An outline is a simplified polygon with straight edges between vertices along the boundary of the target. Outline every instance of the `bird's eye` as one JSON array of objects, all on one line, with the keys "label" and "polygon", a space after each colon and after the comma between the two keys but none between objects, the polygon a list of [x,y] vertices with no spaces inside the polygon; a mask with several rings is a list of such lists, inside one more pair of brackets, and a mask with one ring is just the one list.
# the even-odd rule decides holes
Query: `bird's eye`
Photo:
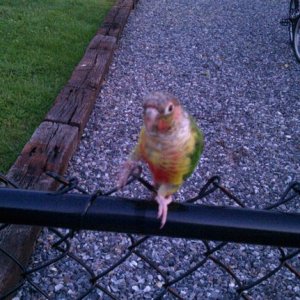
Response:
[{"label": "bird's eye", "polygon": [[167,109],[167,113],[171,113],[172,112],[174,108],[173,104],[170,104]]}]

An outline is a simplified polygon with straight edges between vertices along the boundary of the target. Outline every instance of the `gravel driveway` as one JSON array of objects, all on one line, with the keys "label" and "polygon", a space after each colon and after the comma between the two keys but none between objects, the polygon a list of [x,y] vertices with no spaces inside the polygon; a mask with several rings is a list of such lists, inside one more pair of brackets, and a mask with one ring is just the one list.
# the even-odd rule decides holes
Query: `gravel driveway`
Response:
[{"label": "gravel driveway", "polygon": [[[289,1],[261,0],[140,0],[136,9],[131,15],[115,55],[108,77],[100,94],[79,148],[71,162],[68,173],[78,177],[83,187],[91,192],[98,188],[107,190],[114,186],[117,170],[137,141],[142,113],[141,100],[151,90],[166,90],[175,94],[194,117],[205,134],[206,147],[198,168],[176,196],[178,202],[193,196],[212,175],[220,175],[223,183],[250,207],[260,208],[275,201],[291,181],[300,180],[300,83],[300,65],[296,62],[288,42],[288,30],[280,26],[279,20],[287,15]],[[100,283],[107,287],[118,299],[153,299],[161,290],[163,278],[138,257],[133,254],[126,262],[103,278]],[[203,242],[153,237],[140,246],[140,251],[157,263],[172,278],[186,270],[200,259],[205,249]],[[228,244],[215,255],[230,267],[244,284],[262,276],[277,266],[280,255],[278,249],[258,246]],[[174,286],[183,299],[235,299],[236,281],[209,259],[201,268]],[[73,237],[71,249],[96,272],[116,261],[130,244],[127,235],[89,232],[83,232]],[[87,280],[73,260],[67,258],[56,265],[36,273],[33,277],[50,295],[56,290],[56,299],[74,299],[81,292]],[[285,267],[272,277],[248,292],[249,299],[300,299],[300,280]],[[53,236],[44,231],[33,261],[47,260],[56,254],[48,248]],[[118,194],[125,196],[148,197],[150,193],[135,183]],[[23,299],[41,299],[25,287],[18,295]],[[86,299],[111,299],[98,290],[90,294]],[[212,196],[204,203],[223,204],[233,204]],[[293,203],[283,208],[292,211],[300,210],[299,204]],[[300,270],[299,257],[292,262]],[[163,299],[175,299],[169,292]]]}]

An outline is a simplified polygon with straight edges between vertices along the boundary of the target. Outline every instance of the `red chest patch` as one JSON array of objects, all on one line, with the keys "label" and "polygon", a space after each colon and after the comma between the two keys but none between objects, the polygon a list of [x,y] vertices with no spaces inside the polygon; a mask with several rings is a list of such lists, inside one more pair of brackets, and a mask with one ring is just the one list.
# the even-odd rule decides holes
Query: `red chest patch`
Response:
[{"label": "red chest patch", "polygon": [[152,174],[154,181],[158,183],[166,183],[170,182],[171,172],[156,166],[148,162],[149,168]]}]

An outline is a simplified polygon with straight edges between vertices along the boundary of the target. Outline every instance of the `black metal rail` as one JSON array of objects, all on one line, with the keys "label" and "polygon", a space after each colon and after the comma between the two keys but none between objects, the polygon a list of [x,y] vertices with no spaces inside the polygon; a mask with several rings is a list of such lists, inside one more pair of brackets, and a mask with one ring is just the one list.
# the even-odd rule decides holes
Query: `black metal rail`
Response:
[{"label": "black metal rail", "polygon": [[[105,282],[113,271],[120,267],[133,256],[138,256],[153,272],[161,275],[164,283],[160,289],[153,290],[153,299],[160,299],[164,296],[171,295],[177,299],[183,299],[177,286],[196,271],[204,268],[208,261],[228,275],[234,282],[236,299],[256,299],[252,294],[259,285],[266,284],[275,274],[286,270],[300,281],[300,272],[297,267],[300,251],[300,214],[275,211],[278,209],[286,210],[284,205],[293,202],[294,212],[298,206],[296,202],[300,195],[300,182],[290,183],[278,200],[260,210],[246,208],[245,203],[220,183],[221,179],[217,176],[211,177],[194,198],[188,199],[183,204],[175,203],[170,205],[167,223],[163,229],[159,230],[160,224],[156,218],[157,206],[154,201],[135,199],[126,199],[114,196],[115,188],[105,192],[98,190],[91,194],[80,187],[76,178],[66,178],[56,174],[48,173],[61,184],[59,191],[54,193],[16,189],[18,186],[0,174],[0,225],[0,232],[13,224],[22,224],[46,226],[52,240],[50,249],[47,240],[44,247],[50,255],[33,267],[26,266],[11,253],[0,246],[1,255],[22,269],[22,279],[17,285],[0,292],[0,299],[6,299],[23,288],[29,287],[30,291],[25,292],[45,299],[64,298],[66,294],[60,292],[52,296],[50,290],[39,282],[33,280],[38,273],[46,271],[50,264],[62,263],[64,257],[72,261],[74,267],[84,270],[87,281],[85,287],[76,294],[77,300],[101,291],[108,299],[117,299],[120,294],[112,291]],[[106,231],[125,232],[130,243],[118,259],[100,270],[93,271],[84,259],[71,249],[73,238],[80,236],[83,229]],[[155,261],[150,252],[143,250],[144,244],[153,239],[156,235],[200,239],[196,243],[204,246],[191,266],[182,273],[172,277]],[[258,276],[245,281],[240,275],[238,266],[233,268],[221,258],[229,241],[235,242],[282,246],[299,248],[293,249],[261,247],[259,251],[262,255],[265,250],[273,254],[276,258],[263,276]],[[210,196],[218,195],[235,205],[226,207],[197,205],[191,204]],[[127,183],[138,182],[153,192],[153,188],[138,172]],[[130,233],[139,233],[147,236],[134,235]],[[74,189],[81,193],[69,193]],[[52,227],[71,228],[66,230]],[[208,240],[221,240],[217,243]]]},{"label": "black metal rail", "polygon": [[296,247],[300,248],[300,214],[232,207],[222,207],[174,203],[169,206],[168,220],[164,228],[159,230],[159,222],[156,217],[158,207],[154,201],[131,199],[107,196],[99,196],[91,198],[91,196],[82,194],[64,194],[2,188],[0,192],[0,223],[9,223],[81,229],[133,233],[174,237],[181,237],[193,239],[216,240],[230,242],[248,243],[277,246]]}]

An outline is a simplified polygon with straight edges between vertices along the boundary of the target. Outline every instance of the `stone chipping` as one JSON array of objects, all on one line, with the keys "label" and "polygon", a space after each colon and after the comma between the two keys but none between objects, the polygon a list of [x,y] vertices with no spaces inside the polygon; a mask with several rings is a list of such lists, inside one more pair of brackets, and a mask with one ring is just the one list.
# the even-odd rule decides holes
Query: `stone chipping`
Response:
[{"label": "stone chipping", "polygon": [[[140,0],[135,10],[131,13],[113,60],[110,70],[82,138],[80,145],[69,166],[68,174],[78,177],[81,185],[91,193],[99,188],[106,190],[114,187],[119,166],[126,158],[136,143],[142,120],[142,98],[151,91],[160,90],[168,91],[176,95],[204,132],[206,145],[198,168],[176,195],[176,201],[183,201],[195,195],[206,181],[213,175],[220,175],[223,183],[249,207],[260,208],[277,201],[287,185],[293,181],[300,180],[300,65],[296,61],[288,41],[288,31],[279,25],[279,20],[287,15],[289,1],[233,0]],[[99,281],[118,299],[154,299],[162,289],[164,281],[160,275],[136,255],[133,255],[120,266]],[[172,278],[181,274],[200,260],[205,248],[201,241],[153,237],[140,246],[139,250],[156,263]],[[245,283],[257,279],[278,265],[280,254],[277,248],[230,243],[215,254],[220,260],[230,266],[238,278]],[[131,243],[126,234],[82,231],[71,240],[71,250],[82,259],[97,273],[117,260]],[[200,268],[174,286],[183,299],[236,299],[236,282],[221,268],[209,260]],[[88,278],[82,269],[71,258],[64,258],[60,262],[34,274],[32,280],[43,287],[44,291],[56,299],[76,299],[87,284]],[[287,268],[283,268],[275,275],[247,292],[250,299],[300,299],[300,281]],[[40,237],[31,265],[58,255],[50,246],[55,237],[46,229]],[[117,194],[127,197],[147,198],[151,193],[135,183]],[[44,299],[25,285],[15,299]],[[228,205],[233,204],[217,195],[204,199],[203,204]],[[85,299],[111,299],[96,289]],[[299,211],[300,203],[292,203],[282,207],[286,211]],[[300,270],[299,257],[294,259],[293,264]],[[169,292],[163,299],[175,299]]]}]

